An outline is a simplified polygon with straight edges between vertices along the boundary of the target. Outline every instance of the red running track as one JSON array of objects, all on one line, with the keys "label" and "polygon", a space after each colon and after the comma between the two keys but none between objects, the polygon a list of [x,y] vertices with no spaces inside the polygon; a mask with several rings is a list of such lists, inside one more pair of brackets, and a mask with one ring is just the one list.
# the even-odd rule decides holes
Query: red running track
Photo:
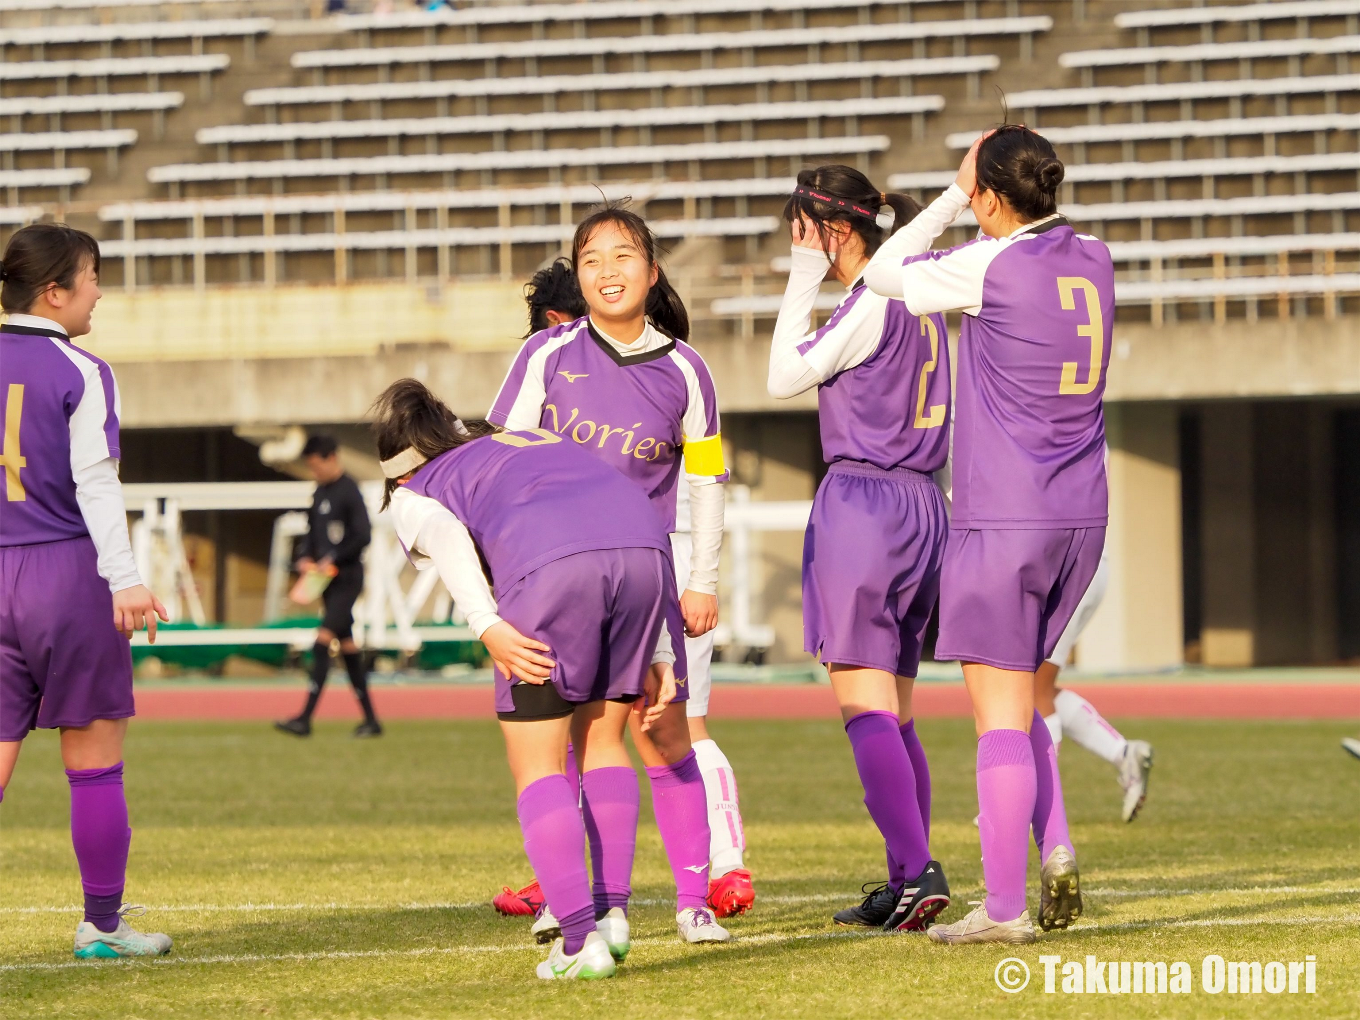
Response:
[{"label": "red running track", "polygon": [[[1255,684],[1169,683],[1105,683],[1073,686],[1108,717],[1130,717],[1252,719],[1321,719],[1360,718],[1360,684]],[[137,713],[143,719],[264,720],[288,718],[299,710],[306,694],[301,683],[295,687],[230,685],[181,687],[138,684],[136,694]],[[839,713],[830,686],[806,685],[718,685],[713,689],[711,714],[714,718],[835,719]],[[372,692],[379,716],[392,719],[453,718],[494,718],[491,686],[375,687]],[[972,712],[963,684],[919,684],[912,699],[917,717],[968,717]],[[318,711],[319,718],[358,718],[358,712],[349,690],[334,683],[325,692]]]}]

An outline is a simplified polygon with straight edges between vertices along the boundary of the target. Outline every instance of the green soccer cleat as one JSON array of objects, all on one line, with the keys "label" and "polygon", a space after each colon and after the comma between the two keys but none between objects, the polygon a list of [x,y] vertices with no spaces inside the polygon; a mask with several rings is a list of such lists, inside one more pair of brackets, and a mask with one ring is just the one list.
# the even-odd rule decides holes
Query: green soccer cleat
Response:
[{"label": "green soccer cleat", "polygon": [[1081,915],[1083,907],[1081,897],[1077,862],[1071,851],[1066,847],[1059,845],[1052,850],[1041,869],[1041,895],[1039,923],[1044,932],[1058,928],[1065,929]]},{"label": "green soccer cleat", "polygon": [[542,980],[592,980],[613,977],[617,971],[615,961],[603,937],[596,931],[588,935],[582,948],[578,953],[568,956],[563,950],[564,942],[561,938],[554,942],[547,959],[536,966],[536,974]]},{"label": "green soccer cleat", "polygon": [[119,927],[113,932],[103,932],[90,922],[82,921],[77,927],[74,939],[74,956],[79,959],[113,959],[127,957],[148,957],[161,956],[169,953],[172,947],[172,941],[167,935],[159,933],[146,934],[133,929],[126,921],[127,916],[141,916],[146,909],[139,906],[125,906],[119,912]]},{"label": "green soccer cleat", "polygon": [[613,958],[620,963],[624,961],[631,947],[629,922],[622,908],[614,907],[609,910],[604,917],[596,921],[597,931],[605,941]]}]

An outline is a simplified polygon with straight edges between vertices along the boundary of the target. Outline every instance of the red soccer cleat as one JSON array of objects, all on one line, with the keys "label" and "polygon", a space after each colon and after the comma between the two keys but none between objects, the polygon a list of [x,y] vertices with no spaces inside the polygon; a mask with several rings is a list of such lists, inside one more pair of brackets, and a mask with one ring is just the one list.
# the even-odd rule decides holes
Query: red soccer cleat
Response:
[{"label": "red soccer cleat", "polygon": [[536,879],[528,885],[516,892],[508,886],[503,886],[502,892],[493,898],[492,905],[503,916],[534,916],[545,902],[545,898]]},{"label": "red soccer cleat", "polygon": [[719,919],[744,914],[752,908],[755,900],[755,893],[751,880],[750,872],[744,869],[736,869],[718,878],[710,880],[707,900],[707,904]]}]

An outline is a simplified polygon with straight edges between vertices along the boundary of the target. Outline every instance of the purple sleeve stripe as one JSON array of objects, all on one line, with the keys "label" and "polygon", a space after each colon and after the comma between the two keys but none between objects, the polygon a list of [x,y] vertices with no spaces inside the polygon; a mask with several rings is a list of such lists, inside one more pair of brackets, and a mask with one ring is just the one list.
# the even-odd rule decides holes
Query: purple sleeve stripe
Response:
[{"label": "purple sleeve stripe", "polygon": [[923,253],[905,258],[902,263],[904,267],[916,262],[927,261],[937,261],[953,253],[985,241],[996,240],[992,238],[975,238],[961,244],[947,249],[930,250]]},{"label": "purple sleeve stripe", "polygon": [[119,432],[120,424],[117,416],[115,395],[116,387],[112,371],[109,365],[100,360],[98,364],[101,382],[104,392],[106,416],[104,424],[104,430],[110,457],[120,458],[120,441]]},{"label": "purple sleeve stripe", "polygon": [[706,424],[705,438],[718,434],[720,427],[716,390],[709,368],[700,354],[690,344],[677,342],[676,349],[691,366],[695,372],[701,396],[705,404]]},{"label": "purple sleeve stripe", "polygon": [[524,386],[528,365],[528,360],[544,346],[549,340],[558,335],[567,327],[558,326],[532,335],[521,347],[512,364],[487,416],[487,420],[499,425],[504,425],[512,408]]},{"label": "purple sleeve stripe", "polygon": [[813,334],[811,338],[798,345],[796,349],[800,355],[805,355],[822,339],[842,321],[862,295],[867,292],[867,288],[860,287],[848,295],[835,310],[826,323]]}]

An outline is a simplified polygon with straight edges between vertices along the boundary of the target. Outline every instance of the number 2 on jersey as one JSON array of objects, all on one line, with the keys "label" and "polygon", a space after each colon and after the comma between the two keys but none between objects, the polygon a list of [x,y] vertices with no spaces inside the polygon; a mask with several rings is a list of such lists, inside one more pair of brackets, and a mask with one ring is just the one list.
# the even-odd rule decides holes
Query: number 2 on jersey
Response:
[{"label": "number 2 on jersey", "polygon": [[4,436],[0,448],[0,463],[4,466],[7,501],[26,501],[26,493],[20,477],[20,470],[28,465],[20,450],[20,427],[25,386],[21,384],[10,384],[8,388],[4,425]]},{"label": "number 2 on jersey", "polygon": [[[561,442],[561,437],[545,429],[537,428],[511,432],[494,433],[491,438],[496,441],[514,447],[526,447],[551,444]],[[530,434],[539,438],[529,438]]]},{"label": "number 2 on jersey", "polygon": [[937,367],[939,352],[939,336],[935,323],[928,316],[920,316],[921,335],[928,336],[930,344],[930,359],[923,365],[919,380],[918,397],[914,427],[920,429],[929,429],[943,426],[947,409],[945,404],[933,405],[926,414],[926,402],[930,375]]},{"label": "number 2 on jersey", "polygon": [[1090,365],[1085,382],[1077,381],[1078,362],[1063,362],[1059,391],[1061,395],[1077,394],[1090,394],[1099,385],[1103,355],[1104,325],[1098,290],[1094,284],[1084,278],[1076,277],[1058,277],[1057,282],[1061,308],[1066,311],[1076,311],[1075,291],[1079,290],[1084,294],[1088,323],[1077,327],[1077,335],[1089,338],[1091,346]]}]

